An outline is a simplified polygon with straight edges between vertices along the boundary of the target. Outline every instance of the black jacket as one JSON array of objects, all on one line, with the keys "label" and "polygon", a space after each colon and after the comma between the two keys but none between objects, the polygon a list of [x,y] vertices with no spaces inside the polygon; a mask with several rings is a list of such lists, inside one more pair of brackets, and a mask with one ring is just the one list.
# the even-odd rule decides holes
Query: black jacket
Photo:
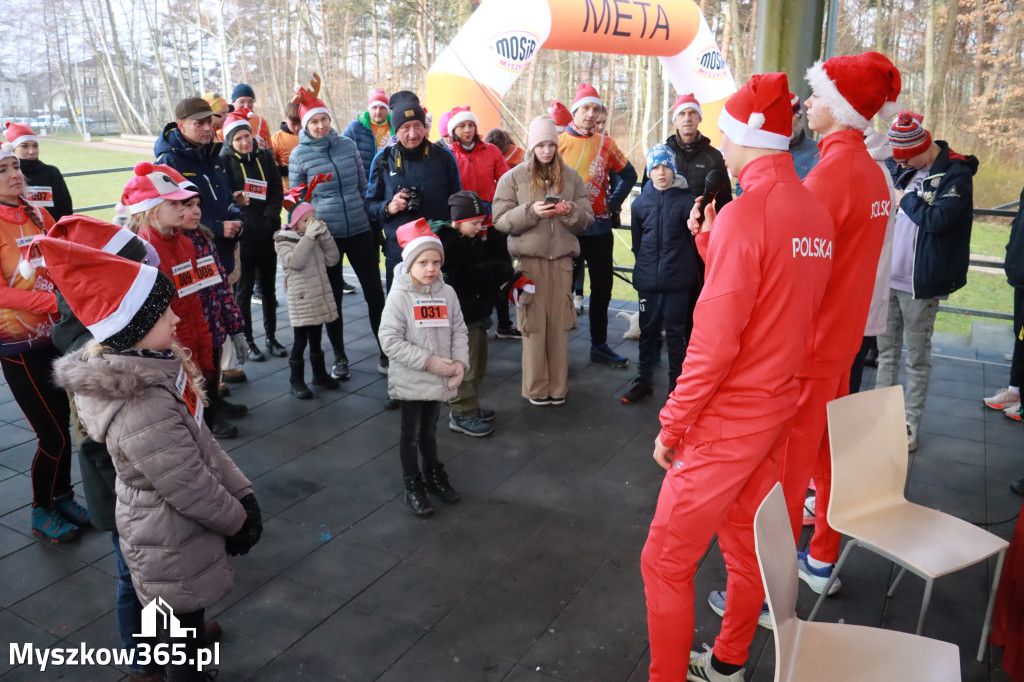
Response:
[{"label": "black jacket", "polygon": [[241,216],[243,228],[240,238],[241,257],[274,254],[274,233],[281,228],[281,217],[283,190],[280,173],[270,150],[255,148],[250,154],[240,154],[226,144],[220,152],[230,179],[232,192],[244,191],[246,179],[253,179],[267,183],[266,200],[250,198],[248,206],[241,207]]},{"label": "black jacket", "polygon": [[1006,247],[1006,255],[1004,269],[1009,284],[1015,287],[1024,288],[1024,190],[1022,190],[1018,211],[1011,225],[1009,240]]},{"label": "black jacket", "polygon": [[471,325],[488,322],[501,286],[513,278],[513,269],[511,263],[500,259],[488,258],[486,246],[481,237],[467,238],[449,223],[433,222],[430,226],[442,242],[444,249],[444,261],[442,268],[445,282],[455,290],[467,325]]},{"label": "black jacket", "polygon": [[699,291],[703,263],[696,248],[693,237],[686,226],[686,220],[695,201],[693,194],[679,186],[672,186],[665,190],[657,190],[652,183],[647,183],[631,207],[632,223],[632,249],[636,258],[633,273],[633,286],[638,291],[646,292]]},{"label": "black jacket", "polygon": [[[698,132],[695,140],[690,143],[681,143],[677,133],[671,135],[665,142],[675,153],[678,170],[677,175],[681,175],[686,181],[689,191],[697,198],[703,194],[707,175],[715,168],[727,173],[726,166],[721,152],[711,146],[710,140]],[[716,212],[733,199],[731,187],[727,187],[717,194],[715,202]],[[645,188],[649,179],[646,170],[642,180],[642,184]]]},{"label": "black jacket", "polygon": [[28,186],[50,187],[53,195],[53,207],[45,207],[55,221],[73,213],[72,199],[62,174],[56,166],[50,165],[37,160],[20,160],[20,167]]},{"label": "black jacket", "polygon": [[[975,156],[964,156],[950,150],[946,141],[935,140],[940,150],[921,186],[920,193],[905,194],[898,207],[918,226],[914,257],[913,294],[915,299],[934,298],[950,294],[965,286],[970,256],[970,242],[973,219],[973,176],[977,170],[979,162]],[[904,190],[918,171],[909,169],[901,173],[895,184],[897,189]]]}]

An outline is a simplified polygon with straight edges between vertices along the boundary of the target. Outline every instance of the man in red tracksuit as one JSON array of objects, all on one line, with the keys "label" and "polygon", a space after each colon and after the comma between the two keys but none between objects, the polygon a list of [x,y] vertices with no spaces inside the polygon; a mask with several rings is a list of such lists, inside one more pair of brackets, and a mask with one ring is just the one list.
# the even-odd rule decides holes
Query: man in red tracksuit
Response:
[{"label": "man in red tracksuit", "polygon": [[[833,228],[828,212],[800,182],[788,152],[791,123],[788,82],[784,74],[756,75],[728,100],[719,119],[726,163],[739,177],[744,193],[725,207],[718,218],[710,205],[696,244],[707,262],[706,281],[694,313],[694,329],[680,378],[660,416],[663,429],[655,443],[654,457],[667,471],[642,559],[651,649],[650,680],[740,681],[764,597],[754,546],[753,519],[757,508],[778,477],[778,451],[788,435],[799,392],[795,376],[803,358],[792,349],[803,347],[831,270]],[[694,572],[716,531],[728,567],[730,603],[713,651],[690,653],[694,623]],[[694,210],[689,227],[697,230]]]},{"label": "man in red tracksuit", "polygon": [[[828,526],[826,516],[830,494],[831,472],[830,447],[827,435],[826,403],[849,394],[849,370],[862,342],[874,281],[891,205],[891,196],[883,172],[865,148],[862,131],[870,125],[870,119],[884,107],[893,108],[900,91],[900,73],[886,57],[873,51],[859,55],[835,57],[810,68],[807,75],[813,93],[807,102],[809,127],[822,135],[820,160],[802,182],[827,207],[835,225],[835,250],[832,270],[798,376],[800,391],[797,418],[781,459],[782,481],[795,537],[799,542],[806,491],[812,475],[817,490],[815,531],[808,551],[799,555],[799,576],[820,595],[839,556],[840,535]],[[837,580],[830,592],[840,589]]]}]

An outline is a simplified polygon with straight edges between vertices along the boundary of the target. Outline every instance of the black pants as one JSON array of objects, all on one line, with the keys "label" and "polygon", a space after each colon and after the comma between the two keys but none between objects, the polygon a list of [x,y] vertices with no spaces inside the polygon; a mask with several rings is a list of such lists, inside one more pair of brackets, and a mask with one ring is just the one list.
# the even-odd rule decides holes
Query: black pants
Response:
[{"label": "black pants", "polygon": [[608,308],[611,298],[613,278],[613,236],[611,231],[603,234],[592,236],[579,236],[580,252],[580,260],[586,262],[590,279],[590,299],[589,308],[591,343],[595,346],[605,344],[607,340]]},{"label": "black pants", "polygon": [[849,388],[850,395],[859,392],[861,385],[866,356],[869,350],[875,345],[876,337],[872,336],[864,336],[862,342],[862,344],[855,357],[851,368]]},{"label": "black pants", "polygon": [[638,292],[640,306],[639,319],[640,334],[639,345],[639,362],[638,379],[647,383],[652,383],[653,368],[661,349],[661,330],[664,326],[668,357],[668,385],[670,390],[674,388],[685,358],[690,328],[691,294],[688,290],[669,292]]},{"label": "black pants", "polygon": [[0,367],[15,399],[37,437],[38,443],[31,470],[33,493],[33,507],[52,507],[56,498],[72,492],[70,469],[71,465],[70,406],[67,393],[52,384],[52,363],[60,354],[52,347],[43,347],[0,358]]},{"label": "black pants", "polygon": [[1010,373],[1010,385],[1021,387],[1024,382],[1024,337],[1024,301],[1024,289],[1014,287],[1014,318],[1013,329],[1015,336],[1015,340]]},{"label": "black pants", "polygon": [[425,469],[431,469],[438,464],[436,437],[436,425],[442,403],[435,401],[406,401],[401,402],[401,421],[400,454],[403,476],[416,476],[421,474],[417,458],[417,449],[421,458]]},{"label": "black pants", "polygon": [[323,325],[314,325],[310,326],[305,326],[293,327],[293,342],[290,357],[290,361],[303,362],[305,350],[308,342],[311,357],[316,354],[322,354],[321,342]]},{"label": "black pants", "polygon": [[[379,251],[376,239],[372,230],[346,238],[335,238],[335,242],[342,257],[348,256],[349,262],[356,274],[367,305],[371,329],[376,339],[385,301],[384,292],[381,284],[379,266]],[[337,306],[339,315],[338,319],[325,325],[328,337],[334,351],[335,359],[347,358],[345,353],[343,336],[342,293],[343,280],[341,260],[338,265],[327,270],[328,277]]]},{"label": "black pants", "polygon": [[[511,264],[512,260],[507,247],[508,235],[499,231],[492,226],[487,229],[487,238],[485,242],[486,252],[488,259],[494,259]],[[507,330],[512,327],[512,323],[509,308],[510,303],[507,296],[500,291],[495,293],[495,306],[498,324],[497,325],[498,330]]]},{"label": "black pants", "polygon": [[253,343],[251,303],[254,288],[258,280],[263,302],[263,326],[268,340],[275,338],[277,305],[276,296],[276,278],[277,262],[276,253],[272,250],[267,253],[242,253],[240,265],[240,276],[236,286],[236,298],[244,319],[244,329],[245,337],[249,343]]},{"label": "black pants", "polygon": [[[174,616],[178,621],[179,627],[194,630],[194,634],[186,637],[172,637],[166,628],[161,628],[159,638],[161,642],[169,645],[168,652],[172,660],[181,660],[181,655],[183,651],[185,663],[181,665],[170,664],[166,666],[167,682],[190,682],[208,679],[197,671],[195,662],[198,656],[199,644],[204,632],[205,609],[191,612],[174,612]],[[174,649],[173,645],[178,645],[179,649]],[[192,665],[186,662],[192,660]],[[185,645],[183,650],[180,645]]]}]

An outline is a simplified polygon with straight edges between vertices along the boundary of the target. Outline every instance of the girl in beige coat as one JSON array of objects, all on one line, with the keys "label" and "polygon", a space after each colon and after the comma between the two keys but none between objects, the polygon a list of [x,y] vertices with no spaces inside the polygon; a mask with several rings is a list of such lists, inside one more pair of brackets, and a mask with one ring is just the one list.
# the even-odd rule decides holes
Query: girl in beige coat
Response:
[{"label": "girl in beige coat", "polygon": [[303,200],[292,207],[288,216],[288,229],[276,232],[274,236],[276,254],[284,269],[289,318],[295,335],[289,360],[291,393],[300,399],[311,399],[313,394],[304,381],[304,352],[308,342],[314,385],[330,389],[339,389],[339,383],[327,371],[321,341],[323,325],[338,319],[339,314],[327,273],[328,268],[337,265],[340,260],[340,253],[324,222],[316,219],[312,204]]},{"label": "girl in beige coat", "polygon": [[[520,258],[517,269],[535,284],[535,293],[522,293],[517,308],[517,323],[523,338],[522,376],[522,395],[535,406],[564,405],[567,389],[569,331],[577,325],[572,294],[572,259],[580,254],[577,236],[595,221],[585,183],[576,172],[564,164],[557,150],[558,136],[553,119],[549,116],[539,116],[530,123],[526,161],[499,179],[493,203],[494,228],[509,234],[508,247],[511,256]],[[547,201],[548,197],[559,197],[558,201]]]}]

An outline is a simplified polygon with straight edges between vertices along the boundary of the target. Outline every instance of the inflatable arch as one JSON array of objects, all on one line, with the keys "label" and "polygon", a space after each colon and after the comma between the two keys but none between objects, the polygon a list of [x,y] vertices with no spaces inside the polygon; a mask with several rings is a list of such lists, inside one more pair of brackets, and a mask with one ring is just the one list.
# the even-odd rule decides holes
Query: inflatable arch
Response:
[{"label": "inflatable arch", "polygon": [[[701,103],[703,114],[701,132],[719,144],[718,115],[728,96],[737,89],[733,77],[698,6],[691,0],[484,0],[428,72],[424,105],[435,114],[469,104],[480,121],[481,134],[500,125],[501,99],[534,58],[540,48],[658,56],[677,92],[692,92]],[[573,84],[571,92],[561,93],[561,101],[570,106],[577,84]],[[543,111],[526,112],[523,124]],[[431,139],[437,139],[437,127],[431,131]]]}]

